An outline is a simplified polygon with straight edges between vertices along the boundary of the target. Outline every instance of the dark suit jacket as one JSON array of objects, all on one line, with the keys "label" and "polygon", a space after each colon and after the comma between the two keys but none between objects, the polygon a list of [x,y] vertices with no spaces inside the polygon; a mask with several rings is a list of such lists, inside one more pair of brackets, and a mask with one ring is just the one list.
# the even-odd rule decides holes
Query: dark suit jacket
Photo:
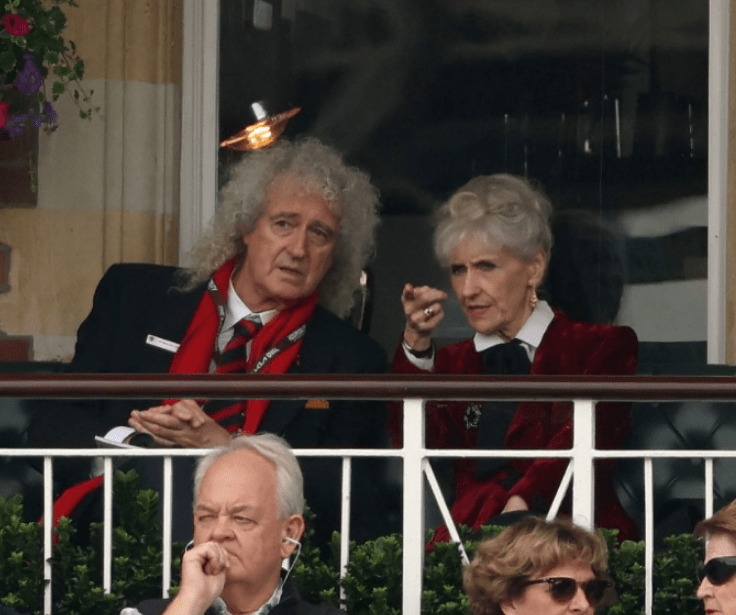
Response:
[{"label": "dark suit jacket", "polygon": [[[638,342],[635,333],[629,328],[570,321],[564,314],[557,312],[538,348],[530,371],[531,375],[632,375],[637,366]],[[453,516],[457,522],[477,527],[499,513],[511,495],[518,495],[531,505],[547,506],[554,496],[568,460],[538,459],[515,459],[510,464],[510,469],[490,478],[477,476],[475,460],[457,460],[454,465],[455,500]],[[571,446],[571,404],[567,402],[523,402],[518,404],[505,437],[504,446],[511,449],[563,449]],[[457,402],[427,404],[427,446],[433,448],[475,448],[477,444],[477,420],[472,415],[474,404]],[[635,527],[621,507],[613,491],[611,462],[597,462],[596,467],[596,499],[597,522],[600,526],[619,528],[626,538],[636,536]],[[600,402],[596,410],[596,444],[603,449],[621,448],[630,423],[630,404]],[[434,372],[446,374],[484,374],[481,355],[475,350],[472,339],[440,349],[436,354]],[[400,345],[393,361],[393,371],[400,373],[423,373],[406,358]],[[391,416],[391,430],[396,444],[402,432],[395,416]]]},{"label": "dark suit jacket", "polygon": [[[188,293],[176,289],[175,268],[148,264],[121,264],[110,267],[97,287],[91,312],[79,328],[74,358],[68,368],[69,373],[167,373],[174,354],[145,342],[149,334],[177,343],[181,341],[205,290],[205,284]],[[328,409],[305,408],[305,400],[273,400],[258,430],[283,436],[295,448],[326,447],[378,447],[388,444],[385,429],[385,404],[375,402],[331,401]],[[126,425],[130,411],[158,405],[162,400],[103,399],[92,401],[37,403],[29,431],[29,447],[94,447],[94,436],[103,434],[116,425]],[[378,344],[319,305],[307,327],[299,358],[289,373],[383,373],[387,367],[385,354]],[[305,458],[302,462],[307,500],[320,517],[330,517],[329,526],[340,527],[334,522],[338,515],[339,472],[335,471],[340,462]],[[57,462],[55,473],[61,489],[87,478],[88,465],[71,460]],[[335,510],[325,505],[325,501],[334,502]]]},{"label": "dark suit jacket", "polygon": [[[329,605],[314,605],[302,600],[293,579],[289,578],[285,583],[281,601],[269,611],[269,615],[346,615],[344,611]],[[142,602],[137,608],[140,615],[161,615],[170,603],[172,599],[150,599]],[[219,615],[217,607],[212,607],[206,611],[204,615]]]}]

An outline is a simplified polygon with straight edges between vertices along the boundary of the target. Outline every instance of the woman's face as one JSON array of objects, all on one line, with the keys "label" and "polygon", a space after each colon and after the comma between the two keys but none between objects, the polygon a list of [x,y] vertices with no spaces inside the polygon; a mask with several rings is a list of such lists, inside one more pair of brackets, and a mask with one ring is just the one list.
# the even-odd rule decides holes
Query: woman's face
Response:
[{"label": "woman's face", "polygon": [[[733,576],[721,584],[715,586],[707,577],[702,580],[696,595],[703,600],[706,615],[712,614],[727,615],[736,615],[736,576]],[[716,558],[736,556],[736,542],[730,535],[723,533],[716,533],[709,537],[704,560],[705,564]]]},{"label": "woman's face", "polygon": [[535,575],[530,579],[562,577],[574,579],[578,584],[573,596],[569,601],[562,603],[555,601],[550,593],[550,587],[548,583],[538,583],[527,586],[520,598],[512,600],[507,604],[500,604],[503,615],[566,615],[570,614],[585,615],[594,615],[594,608],[588,601],[580,584],[595,579],[595,575],[590,565],[582,562],[572,562],[557,567],[543,574]]},{"label": "woman's face", "polygon": [[545,254],[540,251],[529,263],[518,259],[505,247],[495,250],[490,249],[482,239],[471,237],[460,241],[450,253],[450,268],[451,284],[471,327],[481,334],[497,334],[507,341],[513,339],[532,312],[531,302],[532,292],[541,282],[545,266]]}]

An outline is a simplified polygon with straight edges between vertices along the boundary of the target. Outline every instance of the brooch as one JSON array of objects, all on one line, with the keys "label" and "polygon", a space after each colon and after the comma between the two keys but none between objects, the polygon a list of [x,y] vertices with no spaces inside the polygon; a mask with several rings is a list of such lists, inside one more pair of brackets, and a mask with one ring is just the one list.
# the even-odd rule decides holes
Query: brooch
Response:
[{"label": "brooch", "polygon": [[479,404],[473,404],[468,406],[465,412],[464,416],[464,420],[465,428],[469,430],[472,429],[477,429],[479,422],[481,414],[481,408]]}]

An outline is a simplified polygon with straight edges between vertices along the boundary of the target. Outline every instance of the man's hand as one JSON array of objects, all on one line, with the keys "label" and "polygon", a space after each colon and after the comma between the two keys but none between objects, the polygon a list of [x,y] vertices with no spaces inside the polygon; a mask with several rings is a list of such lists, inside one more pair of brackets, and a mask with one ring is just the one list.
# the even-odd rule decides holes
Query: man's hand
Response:
[{"label": "man's hand", "polygon": [[229,565],[227,552],[221,545],[215,542],[207,542],[200,545],[196,545],[182,556],[181,585],[180,591],[164,613],[164,615],[178,614],[197,615],[203,614],[221,594],[225,583],[226,572]]},{"label": "man's hand", "polygon": [[432,333],[444,317],[442,304],[447,298],[447,294],[443,291],[427,286],[415,287],[407,282],[402,292],[401,299],[406,319],[404,334],[404,340],[413,350],[422,351],[430,347]]},{"label": "man's hand", "polygon": [[165,447],[204,448],[210,448],[224,444],[230,439],[229,433],[206,414],[194,400],[181,400],[175,404],[153,407],[143,411],[133,410],[127,423],[139,432],[150,434],[159,445]]}]

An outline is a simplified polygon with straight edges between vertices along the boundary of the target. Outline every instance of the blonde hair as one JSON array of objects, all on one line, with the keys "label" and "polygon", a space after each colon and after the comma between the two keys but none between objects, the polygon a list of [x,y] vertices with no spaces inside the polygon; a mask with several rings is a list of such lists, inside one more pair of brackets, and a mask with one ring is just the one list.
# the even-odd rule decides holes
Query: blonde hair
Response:
[{"label": "blonde hair", "polygon": [[534,575],[542,575],[559,566],[571,562],[580,562],[589,565],[596,576],[604,576],[607,568],[607,548],[604,538],[597,532],[585,530],[566,520],[546,521],[537,517],[528,516],[506,528],[495,537],[480,543],[473,560],[465,569],[463,575],[464,587],[468,595],[474,615],[502,615],[501,604],[522,596],[527,582]]},{"label": "blonde hair", "polygon": [[697,537],[704,537],[711,536],[715,534],[726,534],[736,541],[736,499],[724,507],[718,510],[714,515],[707,519],[700,521],[696,526],[693,533]]},{"label": "blonde hair", "polygon": [[356,168],[347,166],[336,151],[313,138],[295,142],[282,141],[268,149],[255,151],[246,155],[229,169],[229,179],[220,192],[217,211],[210,227],[199,240],[190,254],[192,268],[184,273],[183,289],[190,289],[206,280],[229,259],[246,254],[242,237],[252,231],[267,205],[267,189],[279,176],[289,176],[299,181],[307,192],[321,196],[329,205],[331,211],[340,217],[337,243],[332,266],[320,284],[320,304],[341,317],[348,314],[353,304],[355,291],[359,286],[361,272],[374,251],[374,232],[378,223],[379,195],[366,174]]},{"label": "blonde hair", "polygon": [[541,250],[546,254],[548,263],[552,244],[552,238],[549,221],[552,209],[551,203],[545,195],[525,179],[507,174],[497,174],[489,176],[480,176],[472,179],[455,193],[437,212],[435,236],[435,254],[443,267],[449,264],[450,254],[459,242],[469,238],[480,238],[492,249],[508,248],[518,259],[528,262]]}]

